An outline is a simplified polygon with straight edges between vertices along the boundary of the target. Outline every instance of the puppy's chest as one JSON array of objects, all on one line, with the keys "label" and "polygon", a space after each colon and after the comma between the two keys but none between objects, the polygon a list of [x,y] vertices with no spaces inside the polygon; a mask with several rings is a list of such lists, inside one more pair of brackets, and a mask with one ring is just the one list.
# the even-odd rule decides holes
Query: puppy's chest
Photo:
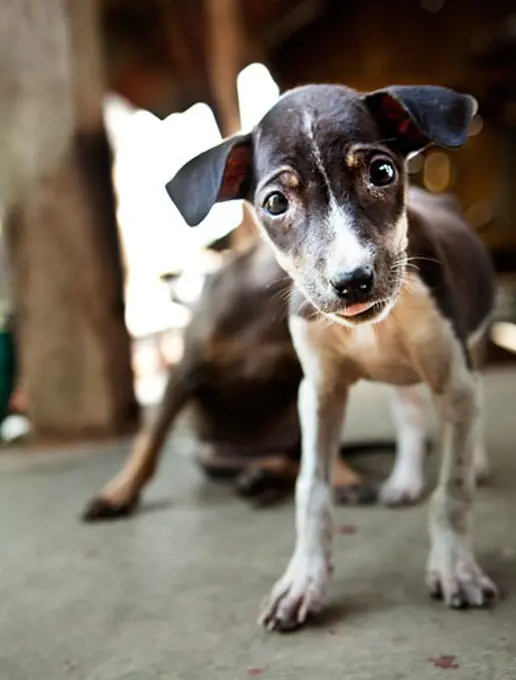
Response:
[{"label": "puppy's chest", "polygon": [[332,342],[333,350],[338,354],[340,369],[354,379],[362,379],[401,385],[417,383],[420,379],[413,366],[410,349],[403,334],[399,332],[394,324],[380,324],[376,326],[370,325],[355,328],[351,331],[336,329],[335,336]]},{"label": "puppy's chest", "polygon": [[451,333],[449,325],[439,312],[426,287],[417,279],[413,278],[401,292],[396,306],[386,319],[376,324],[367,324],[351,329],[333,324],[324,331],[320,339],[328,352],[334,355],[343,371],[348,373],[349,379],[365,379],[399,385],[407,385],[420,382],[421,376],[416,366],[423,360],[426,365],[434,364],[436,370],[445,363],[449,354]]}]

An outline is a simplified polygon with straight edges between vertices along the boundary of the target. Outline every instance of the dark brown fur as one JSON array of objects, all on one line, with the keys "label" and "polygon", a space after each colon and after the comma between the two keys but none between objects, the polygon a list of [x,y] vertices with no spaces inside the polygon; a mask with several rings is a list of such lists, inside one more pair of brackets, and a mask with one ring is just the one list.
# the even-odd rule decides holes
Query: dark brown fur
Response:
[{"label": "dark brown fur", "polygon": [[409,218],[409,244],[408,253],[422,280],[427,285],[443,315],[450,320],[458,336],[464,344],[469,336],[477,330],[488,316],[493,304],[495,279],[493,267],[488,251],[466,221],[456,200],[451,195],[433,195],[413,187],[409,192],[408,214]]}]

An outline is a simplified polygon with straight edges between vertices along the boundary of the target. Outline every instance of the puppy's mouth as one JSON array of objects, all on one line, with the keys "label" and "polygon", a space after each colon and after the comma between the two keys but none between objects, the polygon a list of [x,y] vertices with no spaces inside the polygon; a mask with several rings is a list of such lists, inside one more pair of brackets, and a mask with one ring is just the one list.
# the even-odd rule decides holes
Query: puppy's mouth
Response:
[{"label": "puppy's mouth", "polygon": [[335,316],[339,317],[344,320],[349,324],[357,324],[373,320],[383,312],[390,303],[390,299],[384,299],[376,302],[359,303],[348,306],[335,313]]},{"label": "puppy's mouth", "polygon": [[342,316],[349,318],[358,316],[368,311],[378,303],[372,302],[366,303],[359,303],[353,304],[348,306],[339,313]]}]

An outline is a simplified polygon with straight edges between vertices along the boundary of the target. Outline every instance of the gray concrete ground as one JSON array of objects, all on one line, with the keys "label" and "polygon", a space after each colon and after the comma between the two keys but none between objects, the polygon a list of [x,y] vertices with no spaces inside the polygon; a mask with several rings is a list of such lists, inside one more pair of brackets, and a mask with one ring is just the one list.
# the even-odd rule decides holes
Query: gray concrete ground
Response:
[{"label": "gray concrete ground", "polygon": [[[336,573],[326,614],[312,626],[296,634],[281,637],[256,628],[257,605],[286,564],[293,544],[293,504],[273,509],[252,511],[223,486],[207,484],[190,459],[194,446],[184,423],[171,439],[161,472],[146,494],[142,510],[135,518],[111,525],[85,526],[77,521],[82,505],[119,466],[129,444],[81,448],[70,452],[6,453],[0,456],[0,680],[148,680],[156,678],[179,680],[234,680],[255,677],[278,679],[424,680],[450,676],[457,680],[516,679],[516,459],[512,447],[516,432],[516,376],[500,372],[488,378],[488,439],[494,470],[491,486],[478,492],[477,515],[478,552],[483,564],[503,589],[503,599],[493,611],[453,612],[427,598],[423,583],[427,539],[424,507],[393,511],[380,508],[337,509],[336,522],[356,526],[356,534],[335,536]],[[353,400],[348,429],[353,438],[389,433],[381,389],[366,385]],[[385,456],[367,458],[367,466],[377,476],[384,475],[390,462]],[[436,667],[432,659],[453,655],[452,669]],[[435,475],[435,455],[428,460],[431,479]]]}]

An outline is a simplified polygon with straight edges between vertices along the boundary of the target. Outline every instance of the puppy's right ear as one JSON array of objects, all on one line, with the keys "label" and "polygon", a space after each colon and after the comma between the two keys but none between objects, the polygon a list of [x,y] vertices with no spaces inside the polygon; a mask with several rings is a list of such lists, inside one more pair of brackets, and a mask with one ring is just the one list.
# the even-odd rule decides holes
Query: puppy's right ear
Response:
[{"label": "puppy's right ear", "polygon": [[168,194],[189,226],[197,226],[207,215],[216,202],[247,198],[250,189],[252,173],[252,141],[251,134],[233,136],[220,144],[202,153],[185,164],[165,186]]}]

